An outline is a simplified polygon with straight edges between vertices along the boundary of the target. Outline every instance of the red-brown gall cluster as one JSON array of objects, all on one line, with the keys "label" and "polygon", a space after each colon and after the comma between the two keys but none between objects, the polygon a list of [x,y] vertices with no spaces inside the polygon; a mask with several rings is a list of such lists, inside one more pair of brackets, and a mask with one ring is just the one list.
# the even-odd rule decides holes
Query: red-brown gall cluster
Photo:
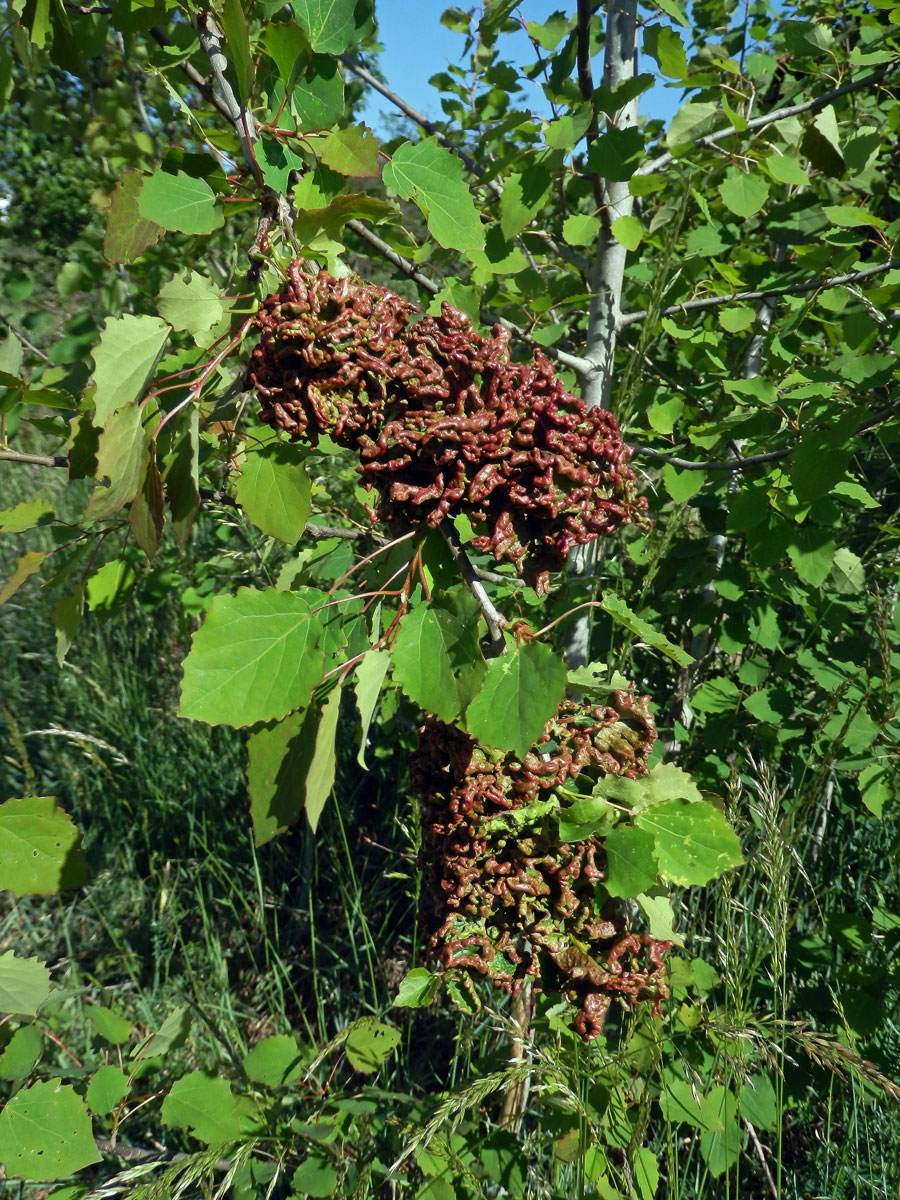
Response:
[{"label": "red-brown gall cluster", "polygon": [[429,919],[430,953],[441,969],[481,974],[516,995],[529,977],[537,990],[563,993],[577,1008],[574,1027],[586,1041],[598,1036],[613,999],[628,1007],[646,999],[656,1003],[666,996],[664,954],[671,944],[628,929],[614,902],[602,900],[606,864],[602,837],[563,843],[558,828],[567,804],[559,790],[570,792],[576,779],[580,790],[608,774],[637,778],[647,772],[647,759],[657,735],[647,698],[618,690],[607,707],[565,701],[532,750],[521,760],[512,754],[488,753],[461,730],[428,716],[410,764],[412,786],[423,799],[426,861],[431,865],[434,906]]},{"label": "red-brown gall cluster", "polygon": [[645,502],[637,495],[629,455],[613,416],[566,392],[546,357],[536,350],[532,363],[513,364],[508,353],[508,332],[497,324],[488,338],[477,332],[466,315],[444,304],[439,317],[421,316],[414,306],[387,290],[352,277],[338,281],[325,272],[307,276],[299,260],[291,265],[285,290],[264,300],[255,321],[260,334],[244,382],[257,390],[263,421],[315,446],[323,433],[339,444],[357,450],[363,482],[377,491],[376,518],[437,527],[445,517],[466,514],[476,528],[476,547],[512,564],[541,594],[548,590],[548,572],[563,568],[569,549],[614,531],[621,523],[645,520]]}]

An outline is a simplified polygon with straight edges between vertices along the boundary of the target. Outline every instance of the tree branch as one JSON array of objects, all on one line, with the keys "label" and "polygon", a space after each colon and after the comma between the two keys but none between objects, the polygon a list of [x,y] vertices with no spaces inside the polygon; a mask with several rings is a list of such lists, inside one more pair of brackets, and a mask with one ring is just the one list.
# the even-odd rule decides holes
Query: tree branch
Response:
[{"label": "tree branch", "polygon": [[438,527],[469,589],[478,602],[484,616],[496,655],[500,655],[506,653],[506,645],[503,630],[508,624],[507,620],[498,612],[477,575],[461,543],[454,527],[447,521],[443,521]]},{"label": "tree branch", "polygon": [[[203,77],[189,61],[185,60],[178,63],[178,67],[189,81],[219,112],[228,122],[233,122],[233,118],[228,106],[210,85],[209,81]],[[173,44],[166,34],[156,26],[152,26],[148,32],[160,46],[168,47]]]},{"label": "tree branch", "polygon": [[[829,277],[821,277],[801,283],[797,283],[769,289],[745,291],[693,299],[660,309],[656,315],[661,317],[707,309],[736,301],[757,301],[789,295],[795,295],[817,290],[857,282],[895,268],[900,268],[900,261],[891,261],[857,271]],[[618,324],[619,331],[644,320],[650,315],[650,309],[621,314]]]},{"label": "tree branch", "polygon": [[241,106],[225,74],[229,62],[221,46],[221,34],[211,13],[204,13],[197,18],[197,31],[201,47],[206,55],[221,97],[239,139],[245,163],[260,187],[263,183],[251,144],[256,140],[257,134],[255,121],[251,112]]},{"label": "tree branch", "polygon": [[0,314],[0,319],[24,348],[45,362],[49,362],[49,358],[47,354],[36,346],[6,317]]},{"label": "tree branch", "polygon": [[[720,141],[730,136],[740,137],[742,133],[750,133],[782,119],[823,108],[835,99],[877,84],[896,68],[897,63],[893,62],[885,65],[863,79],[850,82],[820,96],[798,104],[785,106],[747,122],[747,128],[739,133],[731,125],[693,140],[693,148],[712,148]],[[650,174],[669,164],[676,156],[670,152],[666,152],[641,165],[635,172],[636,176]]]},{"label": "tree branch", "polygon": [[593,15],[593,0],[577,0],[577,76],[579,88],[584,101],[591,106],[591,121],[584,136],[588,148],[599,134],[594,93],[594,86],[591,67],[590,44],[590,28]]},{"label": "tree branch", "polygon": [[7,450],[0,450],[0,461],[7,461],[52,468],[68,468],[68,459],[63,456],[50,456]]},{"label": "tree branch", "polygon": [[[627,182],[606,181],[604,189],[606,204],[604,224],[599,233],[595,265],[590,282],[592,295],[588,318],[586,357],[592,368],[583,380],[582,395],[589,406],[608,408],[611,394],[616,340],[627,250],[612,234],[609,227],[616,218],[632,215],[634,199]],[[637,22],[637,0],[611,0],[607,21],[604,66],[604,85],[611,92],[634,77],[635,37]],[[636,97],[620,110],[616,117],[615,127],[622,130],[636,127],[638,102]],[[579,3],[579,15],[586,6]]]}]

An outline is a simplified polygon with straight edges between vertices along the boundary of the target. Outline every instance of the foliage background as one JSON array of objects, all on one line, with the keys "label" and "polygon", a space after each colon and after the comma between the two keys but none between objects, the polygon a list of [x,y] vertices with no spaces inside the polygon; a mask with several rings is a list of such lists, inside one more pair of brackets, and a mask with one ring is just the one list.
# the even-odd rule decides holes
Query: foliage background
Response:
[{"label": "foliage background", "polygon": [[[197,35],[194,11],[116,2],[111,11],[42,3],[10,7],[0,52],[3,301],[0,579],[22,583],[3,592],[1,799],[54,794],[83,834],[90,883],[56,898],[3,898],[0,951],[48,963],[56,993],[32,1014],[13,1012],[0,1027],[3,1100],[60,1077],[90,1102],[102,1160],[73,1168],[75,1195],[97,1188],[266,1194],[489,1195],[896,1196],[900,1173],[894,1105],[898,1072],[897,569],[897,12],[892,5],[642,7],[637,37],[683,103],[672,124],[628,122],[624,93],[614,103],[599,86],[607,13],[525,13],[537,65],[514,68],[503,48],[518,11],[503,3],[442,18],[459,35],[462,65],[436,77],[447,139],[465,150],[464,172],[447,153],[419,205],[384,188],[383,162],[434,132],[405,114],[375,160],[354,119],[367,83],[338,54],[378,71],[377,29],[364,5],[338,6],[345,22],[322,23],[317,5],[224,7],[229,82],[267,128],[256,147],[264,186],[293,196],[299,241],[332,271],[341,263],[428,306],[447,298],[485,326],[505,317],[550,351],[572,391],[601,385],[629,443],[655,525],[606,545],[593,574],[560,579],[547,600],[491,584],[499,605],[542,626],[608,590],[697,661],[681,669],[599,609],[591,609],[588,659],[621,670],[651,694],[667,754],[724,803],[743,840],[746,866],[706,888],[672,896],[683,947],[664,1017],[612,1021],[605,1045],[582,1048],[547,1005],[532,1024],[530,1101],[516,1128],[499,1128],[500,1099],[512,1082],[507,1011],[460,1017],[447,1007],[390,1010],[402,977],[418,960],[418,811],[406,798],[406,757],[414,744],[420,709],[389,682],[358,766],[359,718],[352,702],[341,706],[335,786],[315,836],[304,820],[257,849],[248,820],[245,732],[177,717],[181,664],[213,595],[279,583],[330,587],[352,565],[355,543],[321,531],[367,524],[350,463],[331,453],[306,455],[314,513],[296,547],[269,535],[259,506],[234,504],[235,480],[264,430],[239,402],[240,348],[189,398],[187,386],[159,397],[164,410],[192,400],[171,426],[196,444],[203,501],[191,533],[170,515],[154,554],[125,507],[91,519],[91,420],[98,342],[121,364],[136,350],[107,319],[176,315],[158,377],[208,362],[213,341],[275,285],[270,267],[254,290],[246,277],[260,203]],[[136,254],[139,202],[111,242],[110,202],[123,178],[168,182],[180,171],[202,200],[195,233],[168,193],[156,207],[160,238]],[[388,1019],[400,1047],[371,1078],[329,1044],[362,1017]],[[200,1098],[225,1124],[209,1131],[163,1100],[201,1071],[229,1084]],[[615,244],[628,247],[614,308],[637,315],[603,343],[596,301]],[[134,1046],[169,1020],[161,1055],[145,1047],[124,1104],[103,1109]],[[557,119],[535,120],[516,103],[520,70],[540,80]],[[273,135],[289,90],[299,126],[340,135],[301,143]],[[270,1071],[247,1065],[251,1048],[279,1034],[297,1038]],[[435,228],[434,205],[449,194],[461,228]],[[359,575],[379,587],[401,563],[392,559]],[[30,579],[16,566],[28,552],[51,554]],[[797,103],[801,112],[748,128],[754,117]],[[68,455],[70,474],[22,459]],[[129,1022],[129,1032],[102,1025],[98,1004]],[[578,46],[597,72],[586,98]],[[419,1147],[396,1173],[387,1172],[412,1139]],[[287,1083],[296,1055],[311,1072]]]}]

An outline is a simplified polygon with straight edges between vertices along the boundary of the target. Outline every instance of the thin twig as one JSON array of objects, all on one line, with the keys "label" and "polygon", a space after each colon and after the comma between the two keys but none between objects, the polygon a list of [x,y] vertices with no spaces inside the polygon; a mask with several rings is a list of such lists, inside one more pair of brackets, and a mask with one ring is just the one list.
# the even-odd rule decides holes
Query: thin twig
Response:
[{"label": "thin twig", "polygon": [[[188,80],[219,112],[228,122],[233,122],[232,115],[226,103],[215,91],[210,84],[189,61],[184,60],[178,63],[179,68]],[[150,36],[162,47],[169,47],[173,45],[171,40],[158,26],[152,26],[149,31]]]},{"label": "thin twig", "polygon": [[[850,82],[820,96],[798,104],[785,106],[762,116],[749,120],[743,133],[753,132],[775,122],[794,116],[824,108],[835,99],[877,84],[896,68],[896,62],[890,62],[863,79]],[[733,125],[721,129],[693,140],[694,148],[712,148],[720,141],[730,136],[740,137]],[[670,152],[666,152],[640,166],[635,173],[636,176],[650,174],[669,164],[676,156]]]},{"label": "thin twig", "polygon": [[34,345],[7,317],[0,315],[0,320],[7,326],[9,330],[25,349],[46,362],[50,361],[48,355],[43,351]]},{"label": "thin twig", "polygon": [[757,1133],[752,1123],[745,1118],[743,1118],[745,1124],[765,1175],[770,1190],[774,1200],[778,1200],[779,1196],[779,1192],[765,1157],[765,1152]]},{"label": "thin twig", "polygon": [[[659,309],[655,315],[662,317],[711,308],[737,301],[757,301],[789,295],[795,295],[857,282],[875,275],[900,267],[900,261],[893,260],[857,271],[828,277],[820,277],[800,283],[796,283],[776,288],[744,291],[689,300]],[[644,320],[650,315],[650,309],[621,314],[618,324],[619,330]]]},{"label": "thin twig", "polygon": [[68,468],[68,459],[63,456],[50,456],[6,450],[0,450],[0,460],[53,468]]},{"label": "thin twig", "polygon": [[262,181],[251,145],[256,139],[256,125],[252,113],[240,104],[225,74],[228,64],[228,60],[222,49],[221,34],[215,23],[215,19],[210,13],[198,16],[197,31],[200,45],[206,55],[219,92],[238,137],[246,165],[260,186]]},{"label": "thin twig", "polygon": [[502,616],[493,604],[466,553],[454,528],[448,521],[443,521],[439,527],[442,534],[467,586],[481,607],[496,654],[501,655],[507,651],[503,630],[508,624],[507,620]]}]

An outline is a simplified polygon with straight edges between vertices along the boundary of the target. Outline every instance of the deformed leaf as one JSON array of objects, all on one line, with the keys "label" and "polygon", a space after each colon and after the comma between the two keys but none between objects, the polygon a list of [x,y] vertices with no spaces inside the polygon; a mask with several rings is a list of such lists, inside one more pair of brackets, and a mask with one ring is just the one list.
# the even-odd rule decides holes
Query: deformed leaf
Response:
[{"label": "deformed leaf", "polygon": [[100,1155],[94,1141],[90,1118],[85,1103],[70,1086],[60,1084],[58,1080],[48,1080],[18,1092],[5,1106],[0,1114],[0,1162],[4,1163],[8,1177],[48,1181],[64,1178],[100,1160]]},{"label": "deformed leaf", "polygon": [[546,723],[556,712],[566,686],[566,666],[552,648],[532,640],[487,663],[486,681],[466,711],[466,725],[469,733],[484,745],[525,755],[541,734]]},{"label": "deformed leaf", "polygon": [[660,874],[670,882],[680,886],[704,885],[717,876],[743,862],[739,840],[723,814],[710,803],[674,799],[646,808],[635,815],[635,825],[654,836]]},{"label": "deformed leaf", "polygon": [[440,144],[434,136],[417,143],[405,142],[398,147],[383,172],[384,182],[406,200],[413,200],[425,215],[429,230],[440,246],[464,251],[484,249],[485,234],[471,194],[463,179],[461,160]]},{"label": "deformed leaf", "polygon": [[296,543],[303,532],[309,515],[311,502],[311,486],[305,467],[294,448],[287,445],[276,444],[248,454],[236,487],[237,500],[251,521],[266,534],[289,544]]},{"label": "deformed leaf", "polygon": [[50,895],[68,888],[83,886],[87,879],[87,868],[80,833],[68,815],[58,806],[54,796],[9,799],[0,806],[0,888],[12,891],[14,895]]},{"label": "deformed leaf", "polygon": [[0,955],[0,1013],[22,1016],[35,1016],[50,994],[50,971],[36,958],[27,959],[16,956],[11,949]]},{"label": "deformed leaf", "polygon": [[200,629],[193,635],[191,651],[184,663],[180,715],[212,724],[247,725],[278,718],[308,703],[313,688],[320,682],[324,668],[324,654],[318,643],[323,630],[321,621],[312,613],[309,601],[294,592],[240,588],[235,596],[217,595]]}]

